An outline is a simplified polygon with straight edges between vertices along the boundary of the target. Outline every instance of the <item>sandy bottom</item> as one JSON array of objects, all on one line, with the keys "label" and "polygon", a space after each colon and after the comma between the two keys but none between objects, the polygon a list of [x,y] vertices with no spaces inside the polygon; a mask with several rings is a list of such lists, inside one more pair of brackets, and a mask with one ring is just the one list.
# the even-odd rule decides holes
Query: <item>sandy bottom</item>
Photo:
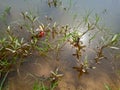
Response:
[{"label": "sandy bottom", "polygon": [[118,60],[114,63],[110,60],[102,60],[100,64],[95,64],[93,65],[97,68],[93,70],[93,69],[88,70],[88,72],[87,74],[83,73],[79,78],[79,72],[75,71],[72,67],[76,65],[75,60],[75,58],[70,54],[72,53],[65,52],[61,54],[61,55],[63,54],[64,56],[65,57],[60,57],[59,61],[58,61],[53,58],[48,58],[50,59],[43,57],[43,58],[35,56],[37,57],[33,58],[35,57],[29,57],[28,60],[30,60],[30,61],[23,63],[20,68],[20,73],[10,73],[8,78],[7,89],[8,90],[33,90],[33,85],[35,82],[35,80],[40,79],[38,78],[44,75],[44,77],[49,77],[50,75],[50,71],[52,71],[56,69],[54,68],[59,68],[60,72],[64,74],[64,77],[60,80],[57,88],[55,89],[58,90],[107,90],[105,87],[105,85],[109,85],[111,89],[112,90],[119,90],[120,88],[120,74],[119,76],[116,72],[116,68],[120,70],[120,61]]}]

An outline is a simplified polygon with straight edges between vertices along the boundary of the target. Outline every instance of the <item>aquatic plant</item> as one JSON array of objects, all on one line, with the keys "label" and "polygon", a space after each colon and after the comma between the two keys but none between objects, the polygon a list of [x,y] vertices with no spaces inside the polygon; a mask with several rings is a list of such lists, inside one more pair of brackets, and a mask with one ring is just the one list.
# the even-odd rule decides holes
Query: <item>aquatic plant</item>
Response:
[{"label": "aquatic plant", "polygon": [[[0,86],[0,90],[2,90],[2,88],[8,75],[9,71],[4,75],[4,76],[2,80],[1,81]],[[1,76],[0,75],[0,77],[1,77]]]},{"label": "aquatic plant", "polygon": [[[38,80],[34,83],[33,90],[55,90],[55,89],[58,85],[58,83],[63,76],[64,75],[59,73],[59,69],[57,68],[56,67],[55,71],[51,71],[51,73],[49,77],[41,77],[41,79],[36,79]],[[47,83],[49,84],[46,84]]]},{"label": "aquatic plant", "polygon": [[107,90],[112,90],[110,86],[108,84],[104,84],[104,85],[106,89]]},{"label": "aquatic plant", "polygon": [[56,83],[51,83],[53,84],[49,86],[49,87],[44,84],[43,82],[39,83],[40,82],[35,82],[33,88],[33,90],[55,90],[55,89],[57,86],[58,85],[56,81]]},{"label": "aquatic plant", "polygon": [[23,38],[19,40],[18,38],[11,33],[10,29],[9,25],[6,33],[7,35],[7,37],[0,40],[0,69],[1,67],[0,71],[2,72],[6,72],[7,70],[8,69],[13,66],[10,66],[16,64],[16,62],[20,60],[16,60],[18,59],[19,56],[19,58],[22,57],[27,56],[29,54],[30,46],[28,43],[24,42],[24,39]]},{"label": "aquatic plant", "polygon": [[[75,66],[72,68],[79,72],[80,77],[83,73],[87,74],[88,73],[88,69],[95,69],[95,67],[90,65],[89,58],[87,55],[83,55],[87,49],[85,48],[90,48],[94,50],[95,47],[96,57],[92,60],[95,60],[95,63],[99,63],[99,61],[103,59],[107,59],[107,56],[104,55],[104,49],[108,48],[118,50],[120,49],[119,45],[120,35],[120,34],[114,34],[106,35],[105,32],[107,31],[101,29],[98,23],[100,19],[100,18],[96,13],[95,15],[95,19],[92,23],[89,19],[91,12],[85,17],[84,16],[83,24],[79,24],[78,26],[73,28],[68,25],[64,25],[62,26],[57,24],[56,22],[52,24],[44,24],[39,21],[37,16],[33,16],[32,13],[25,12],[21,12],[21,13],[23,17],[23,21],[20,27],[21,30],[25,30],[27,31],[25,34],[29,35],[28,40],[24,39],[24,36],[21,38],[17,36],[14,34],[14,30],[11,30],[11,26],[8,26],[6,35],[7,37],[0,39],[0,74],[6,73],[17,69],[17,70],[19,74],[19,67],[23,61],[24,63],[23,58],[35,52],[38,52],[40,57],[46,57],[50,58],[52,56],[48,55],[54,52],[55,52],[56,56],[56,60],[59,60],[60,51],[61,52],[65,50],[63,49],[68,43],[71,47],[70,48],[74,49],[73,53],[72,54],[77,62]],[[57,87],[59,79],[64,75],[58,73],[58,67],[55,71],[51,71],[51,73],[50,77],[46,79],[50,82],[50,86],[46,86],[44,82],[43,81],[37,82],[34,85],[34,86],[33,90],[52,90],[56,87]],[[99,41],[98,42],[97,49],[95,46],[94,48],[88,47],[89,46],[83,43],[85,42],[81,39],[87,34],[91,32],[95,32],[96,33],[92,34],[90,38],[88,38],[89,44],[94,40],[95,40],[98,33],[102,33],[102,36],[101,36]],[[50,4],[54,4],[56,8],[57,2],[58,1],[54,0],[52,1],[54,2],[50,2]],[[80,25],[85,27],[86,28],[82,31]],[[3,84],[2,82],[1,87],[2,89]],[[5,81],[3,78],[3,82]],[[7,13],[9,10],[8,8]]]},{"label": "aquatic plant", "polygon": [[119,49],[119,45],[117,48],[116,44],[117,45],[118,42],[119,44],[120,34],[115,34],[108,37],[110,38],[106,38],[106,41],[105,38],[102,37],[102,42],[99,43],[101,44],[99,48],[98,46],[97,52],[97,56],[95,58],[96,63],[98,63],[98,61],[105,58],[106,59],[108,58],[104,56],[103,51],[105,48],[109,48],[118,50]]},{"label": "aquatic plant", "polygon": [[32,13],[25,12],[21,12],[22,16],[23,16],[24,20],[29,20],[32,24],[39,18],[37,17],[32,15]]},{"label": "aquatic plant", "polygon": [[51,7],[53,6],[56,7],[60,6],[62,3],[62,1],[60,0],[48,0],[48,6]]},{"label": "aquatic plant", "polygon": [[33,90],[48,90],[48,89],[43,83],[39,84],[38,82],[35,82],[33,88]]},{"label": "aquatic plant", "polygon": [[19,69],[20,66],[23,61],[23,58],[29,55],[30,53],[30,49],[31,49],[30,45],[26,42],[25,42],[23,38],[21,39],[20,39],[11,32],[11,29],[9,25],[8,28],[6,32],[6,35],[7,37],[0,39],[0,73],[2,77],[5,73],[13,71],[17,69]]},{"label": "aquatic plant", "polygon": [[57,68],[56,67],[55,71],[51,71],[51,76],[50,77],[52,82],[58,81],[61,77],[64,77],[62,76],[64,75],[59,73],[59,69]]},{"label": "aquatic plant", "polygon": [[1,15],[0,13],[0,20],[3,22],[1,23],[7,24],[7,19],[10,14],[11,8],[10,6],[7,6],[2,13]]}]

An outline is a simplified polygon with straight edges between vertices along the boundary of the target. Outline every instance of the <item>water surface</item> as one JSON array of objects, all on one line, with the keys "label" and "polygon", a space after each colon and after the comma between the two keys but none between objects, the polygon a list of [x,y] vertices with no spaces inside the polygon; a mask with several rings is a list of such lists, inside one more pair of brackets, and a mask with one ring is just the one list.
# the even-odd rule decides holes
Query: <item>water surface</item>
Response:
[{"label": "water surface", "polygon": [[[111,57],[111,59],[105,60],[102,61],[101,64],[95,64],[96,69],[94,70],[89,70],[89,74],[84,74],[80,77],[78,77],[79,73],[71,68],[76,65],[76,63],[75,59],[72,55],[73,48],[69,47],[69,45],[65,46],[64,50],[60,55],[59,61],[58,62],[53,54],[53,57],[51,58],[40,57],[36,52],[33,56],[29,56],[27,59],[27,62],[23,63],[20,68],[20,76],[16,73],[10,73],[9,77],[8,78],[8,90],[32,90],[33,84],[35,80],[34,76],[35,77],[39,78],[40,77],[44,75],[44,76],[48,76],[50,75],[50,71],[54,70],[58,66],[60,70],[64,75],[64,76],[59,85],[57,90],[104,90],[105,87],[104,84],[108,84],[114,89],[112,90],[116,90],[120,87],[120,82],[116,73],[115,72],[115,68],[120,69],[119,65],[120,63],[120,62],[114,62]],[[20,21],[21,16],[20,15],[21,12],[25,12],[26,11],[30,12],[34,15],[35,15],[39,16],[39,20],[44,23],[46,23],[46,19],[45,16],[51,17],[53,20],[53,22],[57,22],[59,24],[63,25],[68,24],[72,26],[76,25],[78,21],[81,21],[86,14],[87,13],[92,12],[91,14],[91,18],[94,18],[94,14],[96,13],[100,15],[101,19],[100,23],[105,26],[109,28],[110,28],[111,31],[115,33],[120,32],[120,25],[119,27],[120,19],[120,10],[119,12],[120,4],[120,0],[99,0],[101,1],[94,0],[90,1],[80,0],[62,0],[62,6],[56,7],[58,8],[52,7],[50,8],[47,3],[47,0],[0,0],[0,13],[2,13],[7,6],[11,6],[11,12],[8,23],[6,24],[8,25],[15,22]],[[88,52],[88,54],[91,55],[91,51]],[[75,22],[74,19],[75,15],[76,17]],[[89,36],[86,37],[89,38]]]}]

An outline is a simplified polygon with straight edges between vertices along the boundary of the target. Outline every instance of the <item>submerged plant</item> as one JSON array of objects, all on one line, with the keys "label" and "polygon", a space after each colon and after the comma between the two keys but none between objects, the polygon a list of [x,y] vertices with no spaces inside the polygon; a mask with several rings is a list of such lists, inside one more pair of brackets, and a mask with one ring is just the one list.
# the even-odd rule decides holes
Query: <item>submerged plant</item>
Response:
[{"label": "submerged plant", "polygon": [[56,7],[60,6],[62,3],[62,1],[58,0],[48,0],[48,6],[51,7],[53,6]]},{"label": "submerged plant", "polygon": [[110,86],[108,84],[104,84],[104,85],[106,89],[107,90],[112,90]]},{"label": "submerged plant", "polygon": [[83,64],[80,64],[80,66],[76,66],[72,68],[74,69],[79,73],[78,77],[82,76],[84,74],[82,73],[87,73],[87,70],[85,69]]},{"label": "submerged plant", "polygon": [[3,23],[7,24],[7,19],[10,14],[11,8],[10,6],[6,7],[5,9],[0,16],[0,19]]},{"label": "submerged plant", "polygon": [[52,81],[53,82],[57,81],[62,77],[64,77],[62,76],[64,75],[59,73],[59,69],[57,67],[55,71],[51,71],[51,76],[50,77]]},{"label": "submerged plant", "polygon": [[[29,35],[28,40],[24,39],[24,36],[21,38],[15,35],[12,31],[10,26],[9,25],[7,31],[6,35],[7,37],[0,39],[0,74],[5,73],[7,73],[9,71],[17,70],[23,61],[24,63],[23,58],[35,52],[40,53],[38,54],[41,58],[42,56],[50,58],[51,52],[52,54],[55,52],[57,61],[61,52],[65,50],[64,49],[65,45],[69,44],[74,51],[73,53],[72,51],[72,55],[76,57],[77,62],[78,66],[75,66],[72,68],[79,72],[79,76],[80,76],[84,73],[86,74],[88,73],[88,69],[95,69],[95,67],[91,67],[89,60],[89,57],[85,56],[86,57],[82,60],[83,55],[87,49],[85,48],[89,48],[94,49],[90,47],[87,46],[89,45],[84,44],[84,41],[82,41],[82,38],[90,32],[96,32],[89,38],[88,39],[89,43],[96,39],[96,34],[98,34],[98,33],[103,31],[101,30],[99,30],[98,23],[100,19],[98,15],[96,13],[95,16],[95,21],[91,22],[89,19],[91,12],[85,17],[84,18],[84,23],[80,25],[82,25],[85,26],[85,30],[82,31],[80,26],[79,27],[79,24],[77,28],[72,28],[68,25],[64,25],[64,26],[59,25],[55,22],[54,24],[44,24],[38,21],[38,17],[34,16],[30,13],[26,12],[22,12],[23,20],[23,22],[20,28],[22,29],[20,30],[25,30],[27,31],[25,34]],[[105,37],[106,35],[103,34],[103,38],[101,35],[101,41],[97,47],[98,48],[94,47],[96,51],[95,63],[99,63],[99,61],[103,59],[107,59],[107,58],[104,54],[104,49],[107,48],[120,50],[119,45],[120,34],[116,34]],[[55,89],[58,85],[58,81],[63,77],[63,74],[60,74],[58,68],[54,71],[51,71],[51,73],[50,77],[46,78],[45,81],[39,81],[35,82],[33,89],[34,90],[51,90]],[[54,5],[56,8],[58,4],[58,0],[53,0],[51,1],[49,0],[49,6]],[[49,84],[50,85],[46,85],[46,80],[48,80]],[[9,10],[10,9],[6,10],[9,11]],[[53,58],[55,58],[54,55]],[[0,85],[3,86],[3,85],[4,84]]]},{"label": "submerged plant", "polygon": [[97,52],[97,56],[95,58],[96,63],[100,62],[99,61],[99,60],[104,59],[108,59],[106,58],[108,57],[104,56],[103,51],[105,48],[118,49],[120,48],[115,46],[119,43],[120,35],[120,34],[116,34],[108,38],[107,39],[106,41],[105,38],[102,37],[102,44],[99,48],[98,46]]},{"label": "submerged plant", "polygon": [[[4,76],[0,84],[0,90],[2,90],[3,86],[8,75],[9,71],[4,75]],[[1,77],[1,76],[0,75],[0,77]]]},{"label": "submerged plant", "polygon": [[84,60],[80,62],[79,61],[79,66],[74,66],[73,69],[74,69],[79,73],[78,77],[82,76],[84,73],[87,74],[88,74],[88,70],[91,69],[95,69],[95,67],[92,67],[90,64],[87,56],[85,56]]},{"label": "submerged plant", "polygon": [[41,82],[41,85],[39,82],[35,82],[33,88],[33,90],[48,90],[48,87],[45,86],[43,82]]},{"label": "submerged plant", "polygon": [[3,78],[3,81],[1,83],[1,90],[2,88],[2,87],[7,76],[6,77],[3,75],[8,75],[9,73],[9,72],[18,70],[20,66],[23,61],[23,58],[29,55],[30,53],[30,49],[31,49],[30,45],[26,42],[25,42],[23,38],[21,39],[20,39],[12,33],[10,26],[9,25],[6,33],[7,37],[2,39],[0,39],[0,70],[1,78]]},{"label": "submerged plant", "polygon": [[35,82],[33,88],[33,90],[55,90],[58,85],[58,82],[61,80],[59,79],[63,77],[63,74],[60,74],[58,70],[58,67],[55,71],[51,71],[51,75],[48,77],[40,77],[43,79],[37,79],[40,80],[40,81]]},{"label": "submerged plant", "polygon": [[32,13],[25,12],[21,12],[22,15],[24,20],[29,20],[32,24],[39,18],[37,17],[32,15]]}]

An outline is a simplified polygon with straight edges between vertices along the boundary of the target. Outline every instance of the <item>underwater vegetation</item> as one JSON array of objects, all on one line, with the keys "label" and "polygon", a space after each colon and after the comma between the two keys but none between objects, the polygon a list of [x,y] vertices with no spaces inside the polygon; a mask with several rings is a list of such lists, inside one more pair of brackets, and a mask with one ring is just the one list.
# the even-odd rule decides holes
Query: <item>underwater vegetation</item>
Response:
[{"label": "underwater vegetation", "polygon": [[3,23],[7,24],[7,20],[8,16],[10,16],[11,7],[9,6],[7,7],[6,7],[2,13],[0,15],[0,19],[1,23]]},{"label": "underwater vegetation", "polygon": [[[107,31],[104,27],[102,27],[99,23],[100,18],[98,14],[93,15],[95,16],[94,20],[89,18],[91,13],[91,12],[84,16],[82,21],[77,26],[73,27],[69,25],[60,25],[55,22],[53,23],[43,23],[40,21],[38,16],[31,15],[33,14],[29,12],[21,12],[22,20],[16,23],[8,25],[5,31],[5,37],[0,38],[0,81],[1,79],[0,86],[0,90],[5,86],[5,83],[7,79],[7,76],[14,71],[17,72],[18,76],[20,75],[20,70],[19,72],[20,66],[25,62],[30,60],[26,60],[26,58],[33,55],[37,52],[38,56],[40,57],[53,58],[51,54],[55,53],[54,58],[54,60],[60,61],[61,56],[61,52],[64,52],[64,47],[69,46],[71,50],[72,48],[72,55],[75,59],[76,65],[72,67],[72,69],[78,72],[78,77],[82,76],[84,74],[88,74],[90,69],[94,70],[95,69],[97,68],[93,65],[96,65],[101,64],[102,60],[107,60],[109,57],[105,54],[106,50],[116,50],[116,51],[120,50],[120,33],[114,33],[116,34]],[[35,78],[35,82],[33,86],[33,90],[55,90],[58,86],[60,80],[64,77],[64,73],[59,72],[59,68],[56,68],[56,69],[50,72],[50,76],[46,77],[45,76],[39,77],[33,77]],[[56,7],[63,4],[60,0],[48,0],[48,5],[51,9],[51,7]],[[4,19],[2,20],[5,21],[5,19],[10,13],[11,7],[7,7],[3,13],[4,14],[0,15],[0,19]],[[89,48],[91,50],[94,55],[91,62],[86,52],[89,52]],[[88,44],[85,44],[83,38],[89,34],[89,38],[87,38],[87,40]],[[120,57],[119,52],[112,56],[114,56],[116,60]],[[104,85],[106,89],[107,90],[112,90],[109,85],[105,84]],[[92,45],[94,41],[97,41],[96,45]],[[19,32],[22,32],[22,35],[19,34]]]},{"label": "underwater vegetation", "polygon": [[[51,75],[48,77],[43,77],[45,76],[39,78],[42,78],[40,79],[36,79],[38,80],[34,83],[33,90],[53,90],[57,87],[59,82],[63,76],[64,75],[59,73],[59,69],[57,67],[55,71],[51,71]],[[46,83],[47,81],[47,85]]]},{"label": "underwater vegetation", "polygon": [[[56,52],[56,60],[58,60],[59,54],[64,46],[66,45],[64,44],[70,44],[71,46],[75,51],[74,53],[73,51],[73,56],[77,62],[77,65],[72,68],[79,72],[79,76],[80,76],[84,73],[88,73],[88,69],[95,69],[95,67],[91,65],[88,59],[90,58],[86,56],[85,55],[85,59],[81,61],[82,53],[86,51],[86,49],[85,48],[89,46],[85,45],[81,38],[89,32],[95,31],[95,29],[100,31],[98,32],[104,32],[104,30],[99,30],[97,24],[98,20],[98,16],[96,16],[96,22],[91,24],[89,21],[85,20],[85,24],[84,24],[87,29],[83,32],[80,32],[79,28],[74,28],[73,31],[71,27],[67,25],[63,26],[60,26],[55,23],[53,25],[47,24],[49,25],[43,25],[45,24],[39,22],[36,16],[32,16],[30,13],[26,12],[22,12],[23,20],[23,24],[19,26],[21,30],[27,30],[26,36],[27,35],[29,35],[28,40],[23,37],[21,39],[20,36],[16,36],[15,32],[16,31],[11,29],[13,29],[12,26],[8,26],[8,27],[6,30],[6,37],[1,38],[0,41],[0,77],[4,78],[3,79],[1,85],[1,89],[3,85],[8,74],[9,73],[17,70],[17,71],[19,75],[19,68],[22,62],[23,64],[25,59],[25,58],[30,55],[35,51],[39,52],[39,55],[42,56],[50,58],[49,55],[50,52]],[[94,63],[98,63],[103,59],[107,59],[107,56],[104,55],[104,49],[109,48],[113,49],[118,50],[120,49],[118,45],[119,45],[120,34],[115,34],[111,35],[111,33],[109,37],[109,35],[105,36],[102,36],[98,46],[97,45],[95,52],[96,52],[96,56],[97,57],[93,58]],[[34,90],[52,90],[57,86],[57,82],[60,80],[58,78],[63,76],[63,74],[58,74],[58,70],[57,68],[55,72],[51,72],[51,76],[52,82],[50,79],[52,86],[49,87],[53,89],[48,89],[48,87],[44,86],[44,83],[38,84],[38,82],[36,82],[34,86]],[[91,44],[92,40],[96,39],[96,36],[93,35],[89,40],[90,42]],[[37,89],[37,88],[41,88],[42,89]],[[88,17],[87,15],[86,20]]]},{"label": "underwater vegetation", "polygon": [[60,0],[48,0],[48,6],[50,7],[54,6],[52,7],[57,7],[61,5],[62,3],[62,1]]}]

